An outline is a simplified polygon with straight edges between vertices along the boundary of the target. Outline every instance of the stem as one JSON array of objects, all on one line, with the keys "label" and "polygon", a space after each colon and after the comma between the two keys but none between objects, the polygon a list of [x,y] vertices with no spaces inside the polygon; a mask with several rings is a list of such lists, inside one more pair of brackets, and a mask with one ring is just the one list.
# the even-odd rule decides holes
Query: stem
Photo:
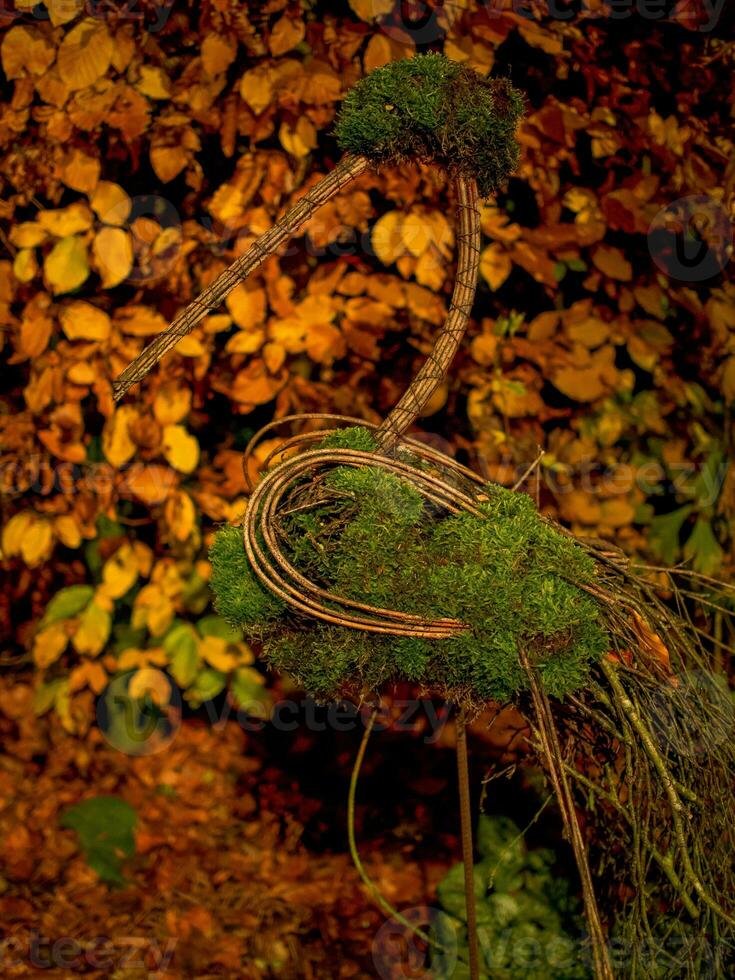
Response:
[{"label": "stem", "polygon": [[595,974],[596,980],[614,980],[592,881],[584,843],[578,821],[571,789],[564,766],[564,762],[549,701],[544,690],[539,685],[526,653],[523,649],[518,657],[528,677],[535,711],[539,737],[566,830],[573,850],[581,881],[584,906],[591,939]]},{"label": "stem", "polygon": [[165,332],[156,337],[113,383],[114,401],[119,401],[132,386],[142,380],[152,369],[166,352],[177,344],[180,339],[190,333],[203,317],[217,310],[230,292],[293,235],[316,210],[341,191],[344,186],[363,173],[369,166],[368,160],[360,156],[346,155],[332,171],[313,187],[270,229],[257,239],[243,256],[239,258],[177,316]]},{"label": "stem", "polygon": [[480,980],[477,928],[476,901],[474,882],[474,861],[472,831],[472,819],[465,717],[464,711],[460,710],[456,722],[457,739],[456,746],[459,789],[462,853],[465,885],[465,898],[469,953],[470,980]]},{"label": "stem", "polygon": [[379,428],[377,435],[383,452],[390,449],[423,412],[432,396],[444,381],[466,330],[476,290],[480,250],[480,219],[477,187],[474,179],[456,178],[458,198],[457,213],[458,229],[457,233],[458,249],[456,278],[448,315],[427,359],[405,393]]},{"label": "stem", "polygon": [[383,897],[365,869],[358,852],[355,830],[355,807],[356,789],[368,742],[379,711],[374,708],[365,729],[351,775],[348,797],[348,818],[347,822],[349,849],[353,863],[361,879],[368,890],[372,899],[388,917],[394,919],[424,942],[441,952],[447,952],[446,948],[427,933],[410,922]]}]

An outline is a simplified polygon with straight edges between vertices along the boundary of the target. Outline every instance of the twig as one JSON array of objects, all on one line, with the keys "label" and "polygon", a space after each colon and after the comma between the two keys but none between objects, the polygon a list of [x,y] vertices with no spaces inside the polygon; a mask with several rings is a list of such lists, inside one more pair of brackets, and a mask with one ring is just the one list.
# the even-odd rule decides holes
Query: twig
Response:
[{"label": "twig", "polygon": [[479,980],[479,952],[478,947],[476,901],[474,882],[474,863],[471,801],[470,794],[465,712],[460,708],[456,721],[456,746],[460,807],[461,835],[465,890],[465,900],[469,954],[470,980]]}]

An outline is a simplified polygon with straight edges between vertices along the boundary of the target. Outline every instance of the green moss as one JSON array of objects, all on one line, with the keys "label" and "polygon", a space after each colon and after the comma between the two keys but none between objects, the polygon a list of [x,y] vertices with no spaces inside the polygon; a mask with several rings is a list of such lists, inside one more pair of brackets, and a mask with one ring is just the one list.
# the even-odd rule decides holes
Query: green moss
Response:
[{"label": "green moss", "polygon": [[[267,638],[263,655],[275,669],[291,673],[318,696],[331,697],[347,684],[375,689],[387,682],[404,678],[435,691],[480,700],[507,700],[526,688],[528,681],[518,657],[525,650],[547,692],[559,698],[583,685],[591,664],[610,646],[595,600],[580,587],[595,577],[595,563],[574,541],[540,518],[530,497],[490,485],[484,489],[488,499],[479,505],[484,517],[435,513],[410,483],[379,468],[338,466],[326,474],[327,498],[281,519],[289,559],[311,580],[348,599],[433,618],[449,616],[468,624],[468,630],[445,640],[394,638],[277,615],[284,608],[267,596],[247,568],[239,529],[221,531],[211,553],[218,611],[246,627],[258,623]],[[366,430],[349,430],[338,435],[342,446],[365,445]]]},{"label": "green moss", "polygon": [[320,448],[349,449],[366,452],[376,451],[377,444],[373,435],[369,429],[359,426],[342,429],[338,429],[326,436],[319,444]]},{"label": "green moss", "polygon": [[215,599],[214,605],[218,613],[232,625],[239,627],[257,627],[281,615],[284,611],[283,604],[263,588],[251,569],[246,557],[241,527],[227,526],[217,532],[208,555],[212,566],[211,585]]},{"label": "green moss", "polygon": [[490,79],[438,53],[427,53],[380,67],[358,82],[346,95],[337,119],[336,136],[341,149],[366,156],[377,163],[400,163],[410,159],[435,162],[453,172],[477,179],[480,194],[486,196],[494,191],[516,167],[518,158],[515,130],[523,111],[523,96],[505,79]]}]

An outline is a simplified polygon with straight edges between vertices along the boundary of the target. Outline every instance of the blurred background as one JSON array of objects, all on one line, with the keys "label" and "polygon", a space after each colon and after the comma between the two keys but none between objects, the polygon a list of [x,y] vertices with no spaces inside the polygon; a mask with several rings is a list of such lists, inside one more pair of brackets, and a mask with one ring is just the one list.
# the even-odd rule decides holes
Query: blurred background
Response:
[{"label": "blurred background", "polygon": [[[452,3],[375,0],[168,3],[4,2],[0,11],[0,315],[4,360],[0,431],[2,673],[0,677],[0,855],[3,975],[181,976],[420,977],[420,950],[409,948],[406,963],[382,954],[381,923],[349,863],[344,825],[347,779],[362,727],[354,713],[336,717],[257,665],[257,653],[211,609],[207,547],[218,524],[239,521],[247,501],[242,451],[261,424],[294,412],[337,412],[377,421],[397,401],[444,319],[453,278],[454,222],[446,177],[428,167],[389,168],[363,176],[329,204],[115,407],[111,382],[147,342],[340,159],[332,126],[343,92],[368,70],[431,49],[483,72],[507,76],[528,95],[518,172],[483,208],[481,274],[471,327],[446,384],[422,421],[423,437],[491,479],[510,486],[537,461],[525,485],[545,514],[648,560],[732,580],[735,515],[732,406],[735,401],[735,289],[731,280],[734,194],[733,9],[720,0],[458,0]],[[436,885],[458,857],[451,729],[435,703],[401,690],[388,693],[385,724],[367,765],[358,817],[371,874],[393,904],[434,907]],[[474,725],[475,781],[522,755],[523,718],[508,708]],[[505,810],[522,823],[532,814],[533,771],[504,784]],[[716,659],[726,669],[733,639],[715,613]],[[553,821],[538,844],[560,847]],[[260,458],[289,433],[276,431]]]}]

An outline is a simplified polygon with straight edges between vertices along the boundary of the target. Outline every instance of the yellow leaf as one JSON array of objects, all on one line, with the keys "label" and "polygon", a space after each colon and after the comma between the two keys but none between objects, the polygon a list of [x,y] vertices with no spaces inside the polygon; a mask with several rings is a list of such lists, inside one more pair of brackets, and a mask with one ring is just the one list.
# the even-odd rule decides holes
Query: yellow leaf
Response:
[{"label": "yellow leaf", "polygon": [[253,330],[242,330],[233,335],[227,342],[225,349],[228,353],[251,354],[257,351],[263,346],[265,339],[265,332],[261,329]]},{"label": "yellow leaf", "polygon": [[262,350],[262,356],[267,368],[269,372],[273,374],[277,373],[284,364],[287,354],[285,349],[280,343],[270,342],[265,344]]},{"label": "yellow leaf", "polygon": [[39,268],[34,248],[26,248],[18,251],[13,262],[13,274],[18,281],[22,283],[27,283],[33,280],[38,273]]},{"label": "yellow leaf", "polygon": [[266,314],[266,294],[264,289],[250,287],[245,283],[241,283],[230,292],[225,301],[228,310],[236,324],[241,327],[251,327],[262,323]]},{"label": "yellow leaf", "polygon": [[55,294],[65,293],[76,289],[85,282],[90,272],[87,253],[87,247],[84,241],[77,236],[73,235],[58,241],[44,261],[44,275],[47,282]]},{"label": "yellow leaf", "polygon": [[228,224],[242,217],[244,197],[243,190],[228,183],[220,186],[214,194],[208,206],[208,210],[216,219],[224,224]]},{"label": "yellow leaf", "polygon": [[169,467],[157,464],[153,464],[143,467],[136,467],[127,474],[126,486],[133,495],[147,505],[152,506],[162,503],[166,500],[176,485],[177,481],[176,475]]},{"label": "yellow leaf", "polygon": [[79,526],[72,516],[68,515],[60,515],[54,519],[53,525],[55,534],[64,546],[73,549],[78,548],[81,542],[81,534]]},{"label": "yellow leaf", "polygon": [[393,51],[389,38],[381,33],[374,33],[367,46],[363,59],[364,68],[366,73],[372,71],[376,68],[385,65],[393,60]]},{"label": "yellow leaf", "polygon": [[159,333],[168,326],[167,322],[161,314],[145,306],[131,305],[117,311],[115,317],[116,325],[124,333],[143,337]]},{"label": "yellow leaf", "polygon": [[50,556],[53,546],[53,532],[51,522],[44,518],[39,518],[34,515],[30,526],[23,537],[20,548],[21,556],[28,567],[35,567],[43,562]]},{"label": "yellow leaf", "polygon": [[106,687],[108,676],[104,668],[99,662],[86,661],[73,668],[69,676],[69,692],[74,693],[87,687],[95,694],[100,694]]},{"label": "yellow leaf", "polygon": [[175,382],[167,382],[159,388],[154,399],[153,406],[154,416],[159,423],[164,426],[180,422],[188,414],[191,404],[191,393],[189,389]]},{"label": "yellow leaf", "polygon": [[507,279],[512,269],[512,261],[509,254],[497,243],[492,243],[483,250],[480,260],[480,272],[493,290],[497,290]]},{"label": "yellow leaf", "polygon": [[87,605],[79,618],[77,628],[72,637],[72,645],[79,654],[91,656],[97,656],[103,649],[109,637],[111,626],[111,615],[94,600]]},{"label": "yellow leaf", "polygon": [[82,11],[86,0],[45,0],[44,5],[48,11],[50,21],[54,27],[62,25],[69,22],[77,17]]},{"label": "yellow leaf", "polygon": [[598,269],[611,278],[622,281],[630,281],[632,277],[632,267],[630,263],[624,256],[621,250],[611,246],[600,244],[594,250],[592,254],[592,261]]},{"label": "yellow leaf", "polygon": [[285,380],[272,377],[268,374],[262,361],[256,360],[238,372],[232,383],[230,391],[232,399],[237,402],[255,405],[264,404],[272,400],[283,386]]},{"label": "yellow leaf", "polygon": [[36,28],[24,25],[17,25],[7,31],[0,47],[0,57],[3,69],[8,80],[21,78],[28,73],[37,76],[43,75],[54,60],[55,51],[49,37]]},{"label": "yellow leaf", "polygon": [[109,337],[111,328],[111,320],[107,313],[85,301],[78,300],[70,303],[61,310],[60,317],[62,330],[70,340],[104,341]]},{"label": "yellow leaf", "polygon": [[153,636],[160,636],[169,628],[174,617],[175,611],[172,601],[157,584],[151,583],[140,590],[136,597],[133,610],[132,621],[133,628],[139,628],[145,625]]},{"label": "yellow leaf", "polygon": [[100,159],[88,155],[78,148],[73,148],[64,158],[61,165],[61,176],[64,183],[71,188],[85,194],[91,194],[97,185],[101,168]]},{"label": "yellow leaf", "polygon": [[330,364],[336,359],[343,357],[346,352],[346,343],[340,330],[334,324],[317,322],[307,331],[305,347],[307,354],[315,363]]},{"label": "yellow leaf", "polygon": [[722,392],[728,403],[735,403],[735,355],[731,355],[724,363],[720,385]]},{"label": "yellow leaf", "polygon": [[120,228],[105,227],[99,231],[94,240],[93,247],[94,265],[101,277],[103,288],[112,288],[125,280],[131,271],[133,260],[132,240],[128,232]]},{"label": "yellow leaf", "polygon": [[87,386],[92,385],[99,376],[98,372],[92,364],[86,361],[79,361],[68,368],[66,376],[68,380],[74,384],[82,386]]},{"label": "yellow leaf", "polygon": [[195,437],[188,433],[184,425],[166,425],[163,432],[162,453],[173,468],[183,473],[191,473],[196,467],[199,461],[199,445]]},{"label": "yellow leaf", "polygon": [[43,243],[47,237],[47,232],[38,222],[32,221],[27,221],[16,225],[9,233],[9,238],[12,244],[20,248],[33,248]]},{"label": "yellow leaf", "polygon": [[205,38],[201,47],[201,54],[202,62],[205,72],[212,77],[226,71],[234,59],[237,51],[237,41],[233,38],[222,36],[218,34],[210,33]]},{"label": "yellow leaf", "polygon": [[198,330],[184,337],[177,343],[176,347],[177,353],[181,356],[196,358],[203,356],[205,352],[205,349],[200,338],[200,330]]},{"label": "yellow leaf", "polygon": [[284,54],[296,47],[303,39],[305,35],[305,26],[303,21],[284,14],[275,24],[271,32],[268,43],[272,55],[277,56]]},{"label": "yellow leaf", "polygon": [[60,76],[69,89],[74,90],[85,88],[93,84],[107,72],[113,53],[113,42],[103,19],[86,18],[64,36],[58,51],[57,64]]},{"label": "yellow leaf", "polygon": [[132,203],[128,195],[121,186],[116,183],[108,181],[99,181],[90,201],[91,206],[102,222],[111,225],[119,226],[124,225],[130,214]]},{"label": "yellow leaf", "polygon": [[564,328],[567,335],[571,340],[590,349],[598,347],[608,339],[610,334],[610,324],[595,316],[585,314],[579,317],[572,315],[565,317]]},{"label": "yellow leaf", "polygon": [[52,624],[38,632],[33,641],[32,656],[35,663],[39,668],[44,669],[50,666],[58,660],[65,651],[69,640],[66,623],[62,621]]},{"label": "yellow leaf", "polygon": [[125,595],[132,587],[138,579],[139,571],[138,559],[131,544],[125,541],[105,563],[102,572],[102,581],[105,594],[112,599],[118,599]]},{"label": "yellow leaf", "polygon": [[300,116],[294,128],[284,121],[279,130],[279,139],[285,150],[298,158],[302,158],[308,155],[310,151],[316,148],[317,144],[316,130],[313,123],[305,116]]},{"label": "yellow leaf", "polygon": [[46,210],[38,213],[37,220],[41,227],[57,238],[63,238],[89,229],[93,222],[93,215],[87,206],[79,201],[65,208],[53,210]]},{"label": "yellow leaf", "polygon": [[170,496],[165,505],[164,516],[167,526],[176,540],[185,541],[190,537],[196,525],[196,508],[190,496],[185,491],[177,490]]},{"label": "yellow leaf", "polygon": [[181,144],[169,145],[158,145],[151,147],[150,154],[151,165],[157,177],[164,183],[172,180],[187,167],[189,156],[185,148]]},{"label": "yellow leaf", "polygon": [[102,430],[102,447],[105,456],[110,463],[117,468],[121,468],[136,454],[136,444],[132,441],[129,431],[130,424],[138,418],[138,412],[133,406],[123,405],[117,409],[107,420]]},{"label": "yellow leaf", "polygon": [[203,659],[215,669],[227,673],[239,665],[240,657],[232,652],[232,644],[221,638],[213,636],[206,636],[200,641],[199,652]]},{"label": "yellow leaf", "polygon": [[348,0],[349,5],[362,21],[369,22],[386,15],[392,13],[395,4],[395,0]]},{"label": "yellow leaf", "polygon": [[31,304],[27,308],[21,323],[19,353],[28,358],[36,358],[46,349],[51,335],[52,321],[44,312]]},{"label": "yellow leaf", "polygon": [[432,228],[418,213],[408,213],[400,224],[400,233],[404,249],[418,258],[425,253],[432,243]]},{"label": "yellow leaf", "polygon": [[170,80],[163,69],[161,67],[149,65],[142,65],[140,69],[140,79],[136,85],[137,90],[152,99],[169,99],[171,92],[171,85]]},{"label": "yellow leaf", "polygon": [[71,708],[71,700],[69,696],[69,686],[68,679],[64,679],[56,692],[54,699],[54,707],[57,715],[65,731],[74,734],[76,727]]},{"label": "yellow leaf", "polygon": [[275,95],[273,84],[273,78],[270,66],[259,66],[246,72],[241,79],[240,88],[240,95],[255,113],[259,114],[273,102]]},{"label": "yellow leaf", "polygon": [[602,396],[608,390],[601,380],[599,371],[596,367],[578,368],[569,367],[560,369],[553,378],[553,383],[557,389],[576,401],[585,402],[593,401]]},{"label": "yellow leaf", "polygon": [[427,250],[416,262],[415,273],[416,279],[421,285],[426,286],[434,290],[438,290],[442,285],[446,277],[446,265],[436,249],[432,247]]},{"label": "yellow leaf", "polygon": [[131,678],[128,687],[129,696],[136,699],[150,700],[159,707],[164,708],[169,704],[172,687],[165,673],[152,667],[143,667],[135,672]]},{"label": "yellow leaf", "polygon": [[28,510],[14,514],[4,526],[2,533],[2,548],[4,557],[11,557],[20,555],[22,543],[34,520],[34,514]]},{"label": "yellow leaf", "polygon": [[373,226],[371,237],[372,248],[379,260],[385,265],[392,265],[404,252],[404,247],[401,227],[403,218],[401,212],[394,210],[383,215]]}]

